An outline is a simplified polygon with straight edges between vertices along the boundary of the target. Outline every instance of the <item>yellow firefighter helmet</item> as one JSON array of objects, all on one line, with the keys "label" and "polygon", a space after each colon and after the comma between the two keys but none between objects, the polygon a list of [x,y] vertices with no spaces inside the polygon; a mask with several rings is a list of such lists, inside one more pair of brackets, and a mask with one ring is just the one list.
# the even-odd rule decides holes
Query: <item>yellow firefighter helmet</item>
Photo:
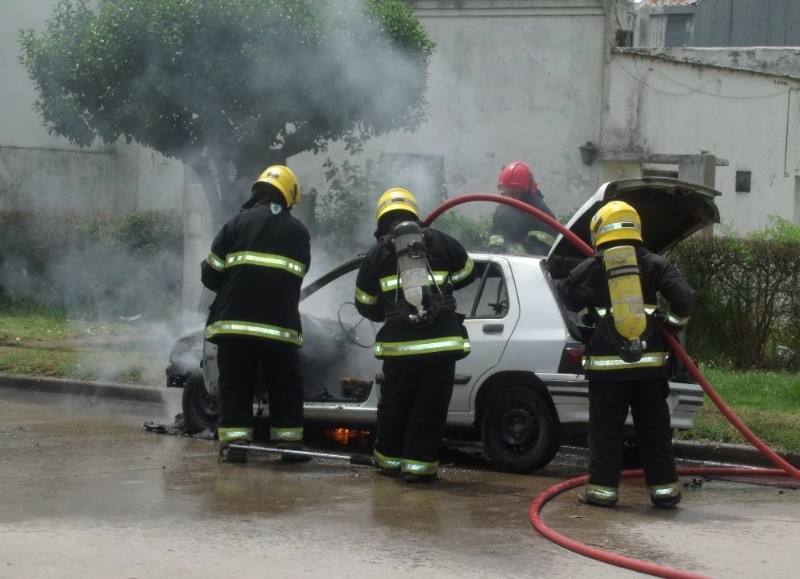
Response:
[{"label": "yellow firefighter helmet", "polygon": [[402,188],[392,188],[382,194],[377,203],[376,220],[380,220],[384,215],[392,211],[403,210],[413,213],[418,220],[419,218],[419,212],[417,202],[415,196],[407,190]]},{"label": "yellow firefighter helmet", "polygon": [[281,165],[274,165],[265,169],[251,187],[251,192],[254,192],[257,186],[261,183],[265,183],[273,186],[281,193],[285,200],[287,208],[293,207],[300,200],[300,191],[296,177],[292,170],[285,166]]},{"label": "yellow firefighter helmet", "polygon": [[592,243],[595,248],[604,244],[615,241],[642,241],[641,228],[641,221],[638,213],[630,204],[620,201],[611,201],[599,209],[590,221],[590,228]]}]

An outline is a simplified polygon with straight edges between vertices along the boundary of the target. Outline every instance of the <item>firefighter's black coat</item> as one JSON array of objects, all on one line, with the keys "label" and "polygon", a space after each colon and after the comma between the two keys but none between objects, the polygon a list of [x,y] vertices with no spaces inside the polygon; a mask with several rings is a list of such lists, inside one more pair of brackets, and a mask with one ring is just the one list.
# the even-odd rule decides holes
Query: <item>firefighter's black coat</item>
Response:
[{"label": "firefighter's black coat", "polygon": [[[397,260],[390,235],[385,235],[369,250],[359,271],[356,282],[357,290],[377,299],[372,305],[356,299],[357,310],[365,317],[375,322],[383,322],[397,310],[397,301],[404,300],[402,291],[381,291],[380,280],[398,275]],[[439,286],[443,295],[452,295],[453,289],[459,289],[474,281],[475,275],[472,260],[459,242],[447,234],[431,228],[423,228],[423,232],[430,270],[434,272],[447,272],[447,279]],[[430,326],[418,327],[399,319],[388,321],[381,329],[377,337],[378,342],[403,342],[454,336],[462,336],[465,332],[460,318],[455,311],[442,311]],[[462,349],[458,357],[465,355]]]},{"label": "firefighter's black coat", "polygon": [[[661,294],[668,303],[670,313],[681,318],[688,318],[694,311],[697,294],[669,260],[638,245],[636,251],[644,301],[646,305],[658,305],[657,294]],[[586,307],[591,315],[598,309],[610,309],[610,298],[602,256],[598,255],[586,259],[572,270],[568,277],[556,283],[563,303],[567,310],[579,312]],[[636,379],[667,376],[665,366],[637,366],[633,364],[628,367],[617,370],[587,371],[587,379],[594,380]],[[616,349],[609,339],[607,324],[613,323],[609,315],[602,318],[594,318],[596,328],[589,341],[586,356],[612,356],[616,354]],[[667,342],[652,320],[652,315],[648,315],[649,335],[646,339],[645,354],[655,352],[667,352]]]},{"label": "firefighter's black coat", "polygon": [[[549,247],[529,234],[533,232],[542,232],[550,236],[554,239],[557,234],[555,230],[533,215],[510,205],[499,204],[495,210],[493,216],[491,230],[492,236],[502,236],[501,246],[506,249],[516,244],[522,245],[527,253],[534,254],[547,254]],[[537,189],[536,193],[526,192],[520,197],[521,201],[555,219],[556,217],[547,205],[541,192]]]},{"label": "firefighter's black coat", "polygon": [[[211,256],[201,263],[201,281],[209,289],[218,293],[211,307],[207,325],[222,321],[241,321],[274,326],[300,332],[299,298],[303,277],[279,268],[244,264],[222,269],[211,267]],[[306,227],[285,208],[277,215],[273,214],[271,203],[267,202],[250,209],[245,209],[223,226],[212,243],[211,253],[224,263],[227,256],[241,252],[253,252],[285,258],[302,264],[305,273],[310,265],[310,237]]]}]

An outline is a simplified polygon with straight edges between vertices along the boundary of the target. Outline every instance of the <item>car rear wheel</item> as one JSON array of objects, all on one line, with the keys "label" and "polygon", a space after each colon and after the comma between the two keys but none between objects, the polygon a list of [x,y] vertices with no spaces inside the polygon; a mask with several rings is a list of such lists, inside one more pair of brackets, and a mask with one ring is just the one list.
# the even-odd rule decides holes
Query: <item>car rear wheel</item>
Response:
[{"label": "car rear wheel", "polygon": [[481,422],[481,436],[486,453],[494,464],[501,469],[513,472],[528,472],[542,468],[552,461],[560,447],[557,416],[541,395],[532,388],[524,386],[515,386],[498,391],[489,402]]},{"label": "car rear wheel", "polygon": [[215,429],[219,411],[218,398],[207,393],[202,377],[193,375],[185,384],[182,397],[182,408],[185,422],[190,434],[195,434],[202,431]]}]

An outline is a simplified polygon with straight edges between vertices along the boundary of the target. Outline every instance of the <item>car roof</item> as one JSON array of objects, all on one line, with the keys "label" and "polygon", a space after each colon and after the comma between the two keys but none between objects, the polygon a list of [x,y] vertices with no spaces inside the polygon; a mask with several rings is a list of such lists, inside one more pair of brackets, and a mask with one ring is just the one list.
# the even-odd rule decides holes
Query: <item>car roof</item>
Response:
[{"label": "car roof", "polygon": [[[643,245],[655,253],[666,254],[679,242],[706,227],[720,221],[719,211],[714,200],[721,192],[702,185],[665,177],[645,177],[607,182],[602,185],[571,218],[566,227],[591,247],[591,239],[589,227],[591,218],[606,202],[617,200],[627,202],[637,210],[642,222]],[[565,274],[586,257],[585,253],[563,236],[559,234],[546,260],[549,271],[557,278]]]}]

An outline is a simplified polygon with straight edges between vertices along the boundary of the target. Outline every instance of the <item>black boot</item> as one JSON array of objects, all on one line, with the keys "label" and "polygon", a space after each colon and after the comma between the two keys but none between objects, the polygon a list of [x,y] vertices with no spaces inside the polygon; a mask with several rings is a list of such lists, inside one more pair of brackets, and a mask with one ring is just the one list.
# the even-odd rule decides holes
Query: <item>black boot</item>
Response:
[{"label": "black boot", "polygon": [[[292,452],[281,453],[280,460],[285,463],[298,463],[311,461],[312,456],[305,454],[296,454]],[[306,451],[303,443],[298,441],[299,442],[280,442],[275,445],[278,449],[290,451]]]},{"label": "black boot", "polygon": [[670,509],[676,507],[680,502],[682,497],[681,492],[681,484],[679,480],[673,483],[658,485],[648,485],[648,492],[653,505],[660,508]]},{"label": "black boot", "polygon": [[[248,450],[240,447],[249,446],[250,442],[248,441],[232,441],[230,442],[221,444],[219,454],[218,462],[241,463],[246,463]],[[236,445],[236,447],[232,447],[231,445]]]}]

